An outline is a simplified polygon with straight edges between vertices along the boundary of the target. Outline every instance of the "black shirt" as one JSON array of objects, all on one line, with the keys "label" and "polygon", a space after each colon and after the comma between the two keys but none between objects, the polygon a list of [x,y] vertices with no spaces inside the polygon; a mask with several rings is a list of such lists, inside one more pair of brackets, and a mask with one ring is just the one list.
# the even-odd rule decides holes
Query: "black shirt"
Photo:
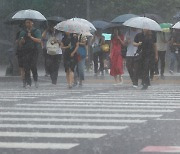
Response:
[{"label": "black shirt", "polygon": [[153,34],[147,36],[146,34],[145,36],[143,32],[142,32],[140,33],[139,33],[135,36],[134,41],[136,43],[142,42],[142,45],[138,46],[138,52],[142,50],[143,55],[150,55],[154,53],[154,42],[155,44],[157,40],[156,37],[155,33],[151,33]]}]

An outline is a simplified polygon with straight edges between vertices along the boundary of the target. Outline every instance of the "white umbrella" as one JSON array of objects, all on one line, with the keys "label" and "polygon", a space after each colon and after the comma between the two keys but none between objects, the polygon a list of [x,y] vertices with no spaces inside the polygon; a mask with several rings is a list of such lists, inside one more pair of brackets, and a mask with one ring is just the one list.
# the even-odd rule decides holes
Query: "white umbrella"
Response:
[{"label": "white umbrella", "polygon": [[180,29],[180,21],[176,23],[172,28],[176,29]]},{"label": "white umbrella", "polygon": [[146,29],[156,31],[162,31],[160,25],[155,21],[149,18],[145,17],[136,17],[132,18],[123,23],[123,25],[130,27],[132,27],[142,29]]},{"label": "white umbrella", "polygon": [[22,10],[17,12],[12,18],[12,19],[16,20],[20,20],[31,19],[36,20],[45,21],[46,19],[41,13],[35,10],[31,10],[30,9],[26,10]]},{"label": "white umbrella", "polygon": [[81,18],[73,18],[69,20],[74,20],[83,24],[87,25],[90,29],[90,31],[95,32],[96,30],[96,29],[92,23],[85,19]]},{"label": "white umbrella", "polygon": [[67,21],[63,21],[57,24],[54,28],[60,31],[68,32],[70,33],[74,33],[83,34],[89,36],[87,35],[91,35],[90,30],[90,28],[85,24],[79,22],[75,20],[65,20]]}]

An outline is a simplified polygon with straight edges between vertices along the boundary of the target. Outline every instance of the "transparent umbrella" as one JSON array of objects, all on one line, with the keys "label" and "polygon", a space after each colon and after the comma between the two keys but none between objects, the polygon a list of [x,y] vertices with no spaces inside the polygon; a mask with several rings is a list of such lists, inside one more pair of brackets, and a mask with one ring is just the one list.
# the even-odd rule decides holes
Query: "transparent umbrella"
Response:
[{"label": "transparent umbrella", "polygon": [[149,18],[145,17],[136,17],[132,18],[123,23],[123,25],[130,27],[132,27],[142,29],[146,29],[156,31],[162,31],[160,25],[155,21]]},{"label": "transparent umbrella", "polygon": [[12,18],[14,20],[20,20],[31,19],[41,21],[45,21],[46,19],[41,13],[35,10],[31,10],[29,9],[27,10],[22,10],[17,12]]},{"label": "transparent umbrella", "polygon": [[88,20],[81,18],[73,18],[69,20],[74,20],[83,24],[84,24],[89,27],[91,32],[95,32],[96,30],[95,26],[90,22]]},{"label": "transparent umbrella", "polygon": [[68,32],[70,33],[74,33],[86,35],[91,35],[89,36],[93,35],[90,33],[90,29],[87,25],[82,23],[75,20],[69,20],[71,19],[64,21],[63,21],[57,24],[54,28],[60,31]]},{"label": "transparent umbrella", "polygon": [[176,29],[180,29],[180,21],[176,23],[172,28]]}]

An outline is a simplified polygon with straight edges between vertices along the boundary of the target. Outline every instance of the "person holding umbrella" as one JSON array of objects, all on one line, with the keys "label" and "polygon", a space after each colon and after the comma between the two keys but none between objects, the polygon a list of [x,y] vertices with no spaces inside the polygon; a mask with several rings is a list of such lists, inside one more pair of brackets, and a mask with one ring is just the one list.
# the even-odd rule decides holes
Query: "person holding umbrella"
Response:
[{"label": "person holding umbrella", "polygon": [[38,88],[38,82],[37,84],[38,78],[37,68],[38,52],[38,44],[42,43],[41,42],[41,34],[40,30],[34,28],[33,24],[33,20],[31,19],[26,19],[25,22],[25,29],[20,32],[19,40],[19,44],[22,50],[23,54],[23,65],[25,73],[25,87],[27,86],[31,86],[31,82],[30,71],[32,71],[33,77],[35,83],[35,87]]},{"label": "person holding umbrella", "polygon": [[54,29],[54,27],[56,24],[51,22],[49,25],[48,29],[47,29],[42,33],[43,47],[44,52],[46,60],[45,63],[46,68],[47,72],[49,72],[51,80],[52,80],[52,84],[55,85],[57,84],[58,72],[61,60],[62,53],[61,44],[61,43],[63,36],[61,32]]},{"label": "person holding umbrella", "polygon": [[123,36],[118,28],[116,28],[113,30],[112,39],[111,37],[110,53],[111,68],[110,69],[110,75],[114,77],[116,84],[120,83],[121,84],[123,83],[123,79],[122,76],[124,72],[123,71],[123,60],[121,50],[122,52],[122,46],[125,45],[124,40],[124,34]]},{"label": "person holding umbrella", "polygon": [[158,54],[156,44],[156,39],[155,35],[153,35],[152,31],[144,28],[142,32],[137,34],[134,39],[134,46],[138,47],[138,49],[136,53],[141,57],[138,61],[141,62],[141,68],[139,67],[138,66],[136,70],[135,68],[135,72],[136,76],[134,78],[134,85],[138,86],[138,73],[140,68],[142,72],[142,86],[143,84],[142,90],[146,90],[150,84],[150,79],[149,75],[151,60],[152,60],[151,56],[152,57],[154,53],[152,52],[155,52],[155,59],[157,62],[158,58]]}]

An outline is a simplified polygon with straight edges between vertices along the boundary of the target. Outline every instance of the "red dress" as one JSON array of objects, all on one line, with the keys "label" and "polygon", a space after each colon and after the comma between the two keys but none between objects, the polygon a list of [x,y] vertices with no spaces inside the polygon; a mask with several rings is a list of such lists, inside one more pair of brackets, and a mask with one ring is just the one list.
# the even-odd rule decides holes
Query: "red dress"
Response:
[{"label": "red dress", "polygon": [[[111,53],[111,58],[110,56],[111,64],[110,75],[114,76],[118,75],[122,75],[124,73],[123,70],[123,60],[121,52],[122,46],[120,42],[121,41],[116,38],[118,37],[114,37],[111,41],[112,46]],[[120,37],[122,41],[124,40],[124,36],[122,34]]]}]

